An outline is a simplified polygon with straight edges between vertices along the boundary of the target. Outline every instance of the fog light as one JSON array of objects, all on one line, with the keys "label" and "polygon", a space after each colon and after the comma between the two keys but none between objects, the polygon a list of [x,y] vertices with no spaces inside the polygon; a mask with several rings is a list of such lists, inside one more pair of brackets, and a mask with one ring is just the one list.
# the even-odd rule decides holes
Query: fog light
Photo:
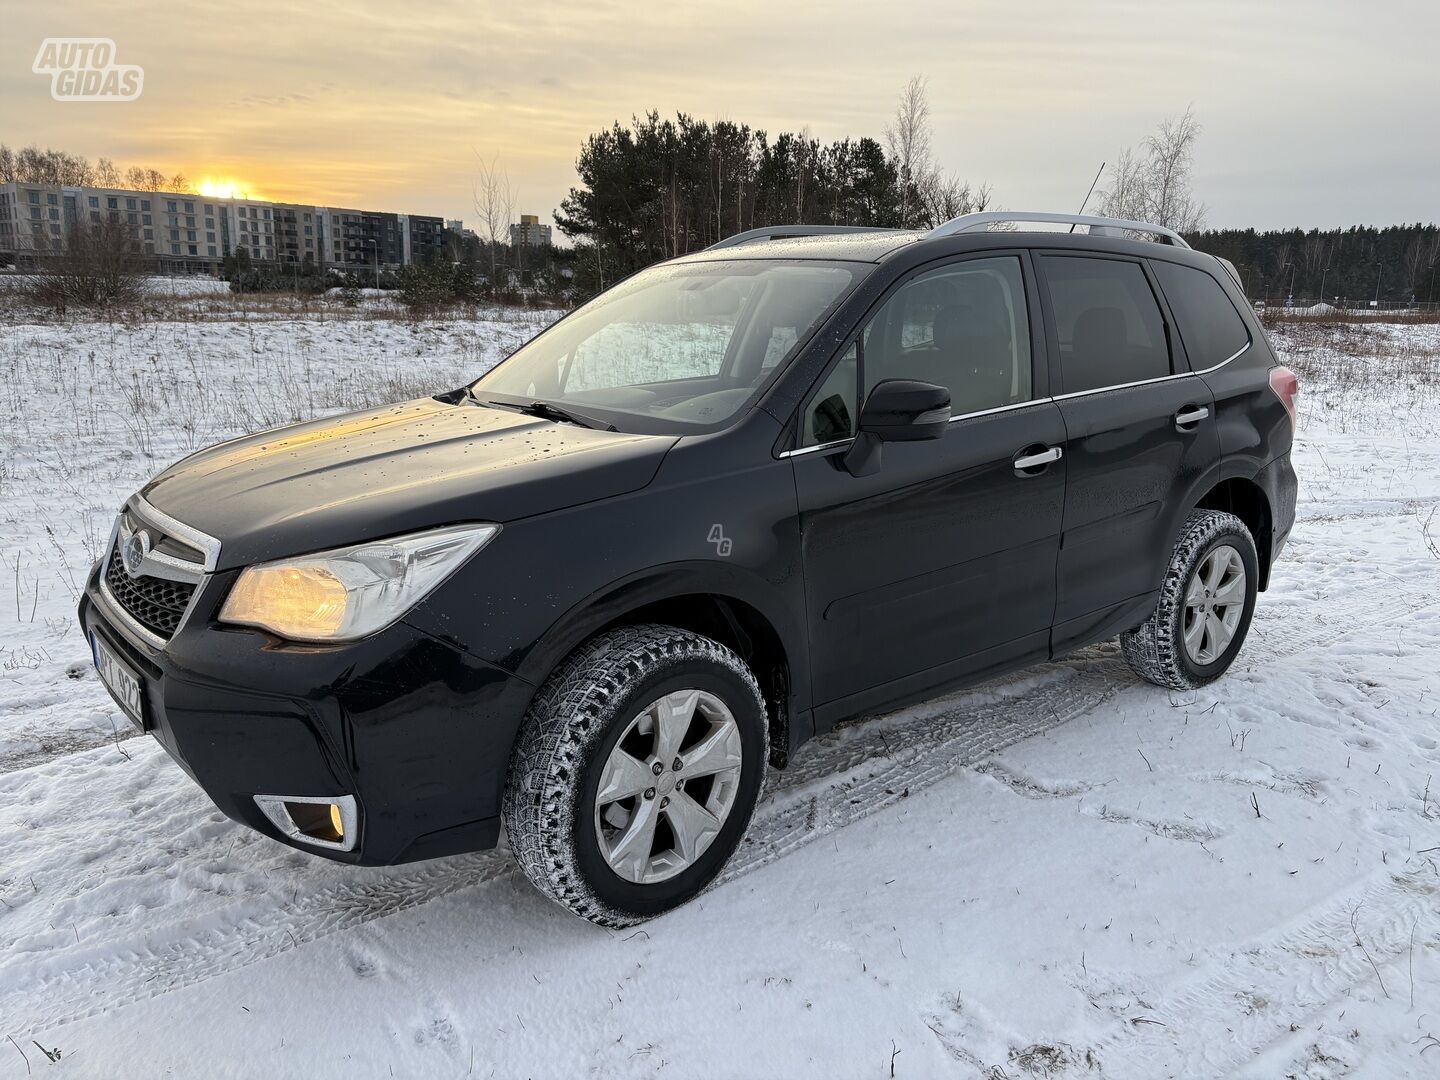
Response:
[{"label": "fog light", "polygon": [[348,851],[354,848],[358,838],[358,816],[356,800],[351,795],[321,797],[307,796],[255,795],[255,802],[270,821],[290,839],[311,846]]}]

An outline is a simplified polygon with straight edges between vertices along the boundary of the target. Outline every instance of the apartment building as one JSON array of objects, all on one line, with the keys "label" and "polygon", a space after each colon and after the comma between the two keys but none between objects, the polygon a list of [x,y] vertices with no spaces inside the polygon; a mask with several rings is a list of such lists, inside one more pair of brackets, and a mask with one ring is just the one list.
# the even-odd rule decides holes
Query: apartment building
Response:
[{"label": "apartment building", "polygon": [[127,226],[138,252],[154,257],[161,270],[188,269],[217,270],[227,250],[222,221],[226,201],[200,196],[110,188],[74,187],[12,182],[0,185],[0,262],[24,262],[63,250],[66,233],[79,224],[109,222]]},{"label": "apartment building", "polygon": [[362,238],[364,243],[383,267],[397,267],[405,264],[403,233],[400,226],[400,215],[382,212],[363,212],[362,217]]},{"label": "apartment building", "polygon": [[190,194],[11,182],[0,185],[0,264],[28,264],[64,249],[65,235],[80,223],[108,221],[128,225],[138,253],[153,258],[159,272],[219,273],[225,256],[243,250],[255,263],[302,264],[358,270],[396,269],[420,260],[444,256],[445,232],[442,218],[241,199],[220,199]]},{"label": "apartment building", "polygon": [[[157,256],[162,271],[171,272],[199,268],[217,271],[227,251],[224,220],[226,201],[217,199],[174,193],[153,193],[148,196],[153,208],[154,249],[144,246],[151,241],[142,234],[141,251]],[[113,212],[109,204],[115,200],[115,195],[101,194],[107,205],[104,213]],[[84,189],[93,214],[96,195],[89,189]],[[135,201],[135,192],[121,193],[127,203]],[[143,232],[145,215],[142,206],[141,217]],[[126,215],[134,213],[127,206]],[[140,195],[142,205],[146,197]]]},{"label": "apartment building", "polygon": [[406,264],[442,258],[446,256],[446,226],[441,218],[421,215],[400,215],[403,246],[403,259]]},{"label": "apartment building", "polygon": [[325,264],[325,215],[320,208],[308,205],[275,203],[271,206],[276,237],[275,258],[284,265],[309,264],[318,267]]},{"label": "apartment building", "polygon": [[541,247],[552,244],[552,226],[540,224],[537,215],[523,214],[519,223],[510,225],[510,244],[516,247]]},{"label": "apartment building", "polygon": [[343,268],[358,268],[376,264],[375,253],[367,246],[364,225],[364,211],[327,207],[316,207],[317,213],[323,220],[323,260],[325,265]]}]

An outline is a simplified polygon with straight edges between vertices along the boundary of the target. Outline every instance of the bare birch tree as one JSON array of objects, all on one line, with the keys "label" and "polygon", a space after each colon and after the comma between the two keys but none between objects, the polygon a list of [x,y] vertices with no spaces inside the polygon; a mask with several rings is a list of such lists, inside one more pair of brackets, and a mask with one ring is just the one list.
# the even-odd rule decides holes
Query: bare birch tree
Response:
[{"label": "bare birch tree", "polygon": [[894,119],[884,130],[889,157],[896,165],[901,227],[927,229],[964,214],[985,210],[992,202],[991,188],[985,183],[973,188],[969,181],[939,168],[933,160],[928,81],[923,75],[916,75],[907,83],[899,98]]},{"label": "bare birch tree", "polygon": [[1192,189],[1193,151],[1202,129],[1190,108],[1181,117],[1164,119],[1155,132],[1146,138],[1138,148],[1127,148],[1119,154],[1109,171],[1109,186],[1100,193],[1099,210],[1103,216],[1150,222],[1181,232],[1194,232],[1203,226],[1207,207],[1195,198]]},{"label": "bare birch tree", "polygon": [[492,288],[498,287],[498,247],[503,242],[508,244],[510,223],[515,199],[515,194],[507,173],[500,165],[498,155],[493,155],[488,162],[477,152],[477,175],[472,187],[472,202],[479,221],[481,235],[486,239],[490,257],[490,283]]},{"label": "bare birch tree", "polygon": [[901,92],[893,120],[884,130],[888,153],[897,166],[900,197],[901,226],[911,226],[919,203],[918,194],[931,172],[931,135],[927,77],[915,74]]}]

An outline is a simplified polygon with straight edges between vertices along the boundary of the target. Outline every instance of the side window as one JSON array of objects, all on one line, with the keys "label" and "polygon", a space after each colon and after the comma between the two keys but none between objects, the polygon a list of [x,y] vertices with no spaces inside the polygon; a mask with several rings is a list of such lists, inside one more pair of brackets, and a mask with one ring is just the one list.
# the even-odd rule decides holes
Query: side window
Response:
[{"label": "side window", "polygon": [[946,386],[951,392],[952,414],[959,415],[1026,401],[1032,397],[1030,340],[1022,271],[1018,258],[1008,256],[962,261],[924,272],[909,280],[890,297],[863,332],[861,357],[866,395],[879,382],[889,379],[914,379]]},{"label": "side window", "polygon": [[1232,357],[1250,342],[1249,331],[1224,290],[1211,275],[1198,269],[1162,261],[1153,261],[1151,265],[1173,313],[1193,369],[1200,370],[1215,367]]},{"label": "side window", "polygon": [[1138,263],[1101,258],[1045,256],[1043,262],[1058,338],[1063,393],[1072,393],[1159,378],[1173,373],[1161,311],[1146,276]]},{"label": "side window", "polygon": [[804,412],[801,444],[807,446],[819,445],[852,437],[855,433],[855,422],[857,417],[858,349],[856,344],[852,344],[828,375]]}]

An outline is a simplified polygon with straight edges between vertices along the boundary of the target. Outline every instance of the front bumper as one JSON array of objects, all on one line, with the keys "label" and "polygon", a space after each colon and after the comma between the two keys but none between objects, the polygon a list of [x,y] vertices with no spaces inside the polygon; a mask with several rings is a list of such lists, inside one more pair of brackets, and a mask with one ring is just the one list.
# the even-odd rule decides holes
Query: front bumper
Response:
[{"label": "front bumper", "polygon": [[[405,862],[491,847],[498,839],[500,809],[510,748],[534,688],[516,677],[401,621],[364,641],[331,646],[290,644],[258,631],[215,624],[213,617],[236,574],[216,573],[202,582],[189,618],[162,649],[127,627],[97,587],[98,566],[90,575],[78,612],[87,639],[96,634],[141,676],[147,729],[226,815],[287,844],[341,861],[372,865]],[[354,796],[358,804],[358,840],[352,850],[323,849],[286,837],[255,803],[255,795]]]}]

